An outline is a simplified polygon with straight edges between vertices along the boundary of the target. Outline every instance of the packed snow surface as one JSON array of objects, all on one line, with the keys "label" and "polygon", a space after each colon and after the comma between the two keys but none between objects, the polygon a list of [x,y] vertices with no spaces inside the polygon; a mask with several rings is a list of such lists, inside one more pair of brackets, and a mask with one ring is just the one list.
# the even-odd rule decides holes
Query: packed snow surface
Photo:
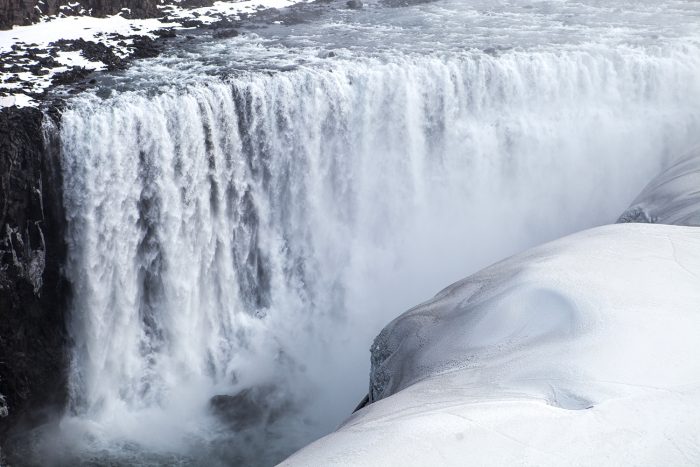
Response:
[{"label": "packed snow surface", "polygon": [[287,460],[284,465],[696,465],[700,460],[700,323],[700,232],[694,227],[640,224],[620,224],[589,230],[537,247],[486,269],[445,289],[431,300],[403,314],[387,326],[375,342],[372,397],[377,401],[355,414],[338,431],[314,443]]},{"label": "packed snow surface", "polygon": [[695,226],[700,226],[700,146],[684,156],[675,164],[666,170],[649,184],[635,200],[632,205],[620,218],[620,222],[643,222]]}]

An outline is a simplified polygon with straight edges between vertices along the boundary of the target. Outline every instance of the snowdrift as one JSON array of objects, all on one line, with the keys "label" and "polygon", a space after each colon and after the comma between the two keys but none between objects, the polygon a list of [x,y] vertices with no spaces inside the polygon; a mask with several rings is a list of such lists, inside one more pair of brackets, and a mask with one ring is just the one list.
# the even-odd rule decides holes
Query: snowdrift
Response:
[{"label": "snowdrift", "polygon": [[694,152],[651,182],[620,221],[666,222],[688,226],[623,223],[588,230],[530,250],[492,266],[443,290],[433,299],[399,316],[382,331],[373,344],[369,405],[356,413],[336,431],[293,455],[285,465],[700,465],[700,238],[699,222],[700,153]]}]

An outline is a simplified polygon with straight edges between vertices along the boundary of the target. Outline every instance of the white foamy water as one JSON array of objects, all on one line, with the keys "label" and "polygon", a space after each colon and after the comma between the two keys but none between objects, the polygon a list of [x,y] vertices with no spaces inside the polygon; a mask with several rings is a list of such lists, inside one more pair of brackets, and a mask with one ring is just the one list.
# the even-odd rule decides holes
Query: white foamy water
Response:
[{"label": "white foamy water", "polygon": [[[107,100],[88,95],[74,99],[63,116],[61,132],[69,253],[66,271],[74,286],[70,328],[74,343],[70,376],[70,411],[61,423],[64,455],[128,463],[269,464],[335,427],[366,393],[370,341],[387,321],[455,280],[508,255],[575,230],[614,221],[649,179],[675,154],[697,141],[700,130],[700,44],[686,18],[699,8],[690,2],[671,2],[660,21],[651,4],[641,13],[620,2],[618,16],[630,21],[621,30],[613,15],[605,23],[604,6],[552,2],[529,9],[518,3],[490,13],[475,3],[440,2],[408,8],[385,9],[371,3],[364,12],[330,13],[308,24],[208,45],[185,54],[143,63],[127,78],[160,84],[151,90],[114,92]],[[209,398],[257,387],[249,424],[233,424],[212,413]],[[455,29],[470,23],[476,29],[448,30],[449,44],[423,47],[440,34],[441,18]],[[372,29],[371,15],[377,15],[376,34],[338,39],[346,31]],[[569,8],[580,12],[570,27],[553,17]],[[504,48],[484,51],[477,46],[490,37]],[[422,20],[426,28],[414,42],[409,39]],[[328,57],[323,43],[332,43],[335,56]]]}]

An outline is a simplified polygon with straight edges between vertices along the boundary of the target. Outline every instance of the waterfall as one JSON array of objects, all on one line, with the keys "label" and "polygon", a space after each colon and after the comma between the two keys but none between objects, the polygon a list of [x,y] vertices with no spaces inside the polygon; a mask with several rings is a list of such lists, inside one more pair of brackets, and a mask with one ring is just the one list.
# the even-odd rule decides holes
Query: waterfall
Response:
[{"label": "waterfall", "polygon": [[[109,438],[172,454],[221,436],[245,451],[245,445],[263,446],[272,461],[337,425],[366,392],[369,343],[385,322],[459,278],[519,250],[583,228],[614,221],[653,174],[700,135],[700,50],[697,44],[679,42],[661,47],[620,46],[614,49],[585,45],[557,50],[466,51],[430,56],[397,53],[390,58],[335,59],[327,66],[303,66],[279,72],[252,71],[149,92],[123,92],[104,100],[92,94],[74,98],[63,115],[61,129],[65,206],[68,217],[66,272],[72,283],[70,411],[63,424],[91,432],[93,446],[104,450]],[[242,429],[226,429],[210,408],[212,396],[233,395],[250,388],[267,388],[261,419]],[[278,445],[263,441],[271,436],[287,440]],[[248,430],[261,435],[241,437]]]}]

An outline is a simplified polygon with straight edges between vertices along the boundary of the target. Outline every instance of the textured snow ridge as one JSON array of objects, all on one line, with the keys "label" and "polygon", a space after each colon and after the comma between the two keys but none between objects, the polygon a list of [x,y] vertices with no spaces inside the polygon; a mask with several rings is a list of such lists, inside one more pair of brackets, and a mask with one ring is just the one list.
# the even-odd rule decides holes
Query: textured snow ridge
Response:
[{"label": "textured snow ridge", "polygon": [[620,218],[617,222],[641,222],[677,225],[700,226],[700,146],[686,154],[674,165],[652,180],[635,200],[632,205]]},{"label": "textured snow ridge", "polygon": [[700,232],[694,227],[640,224],[618,224],[585,231],[530,250],[499,263],[445,289],[433,299],[409,311],[390,323],[375,341],[371,400],[377,401],[353,415],[340,429],[289,458],[284,465],[696,465],[700,464],[700,341]]}]

